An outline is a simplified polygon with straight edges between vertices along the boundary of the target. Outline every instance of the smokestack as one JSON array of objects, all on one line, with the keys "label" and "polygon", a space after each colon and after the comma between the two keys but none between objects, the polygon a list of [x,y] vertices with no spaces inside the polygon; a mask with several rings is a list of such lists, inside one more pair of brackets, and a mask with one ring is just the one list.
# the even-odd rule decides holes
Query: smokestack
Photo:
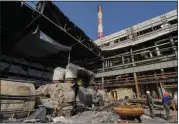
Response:
[{"label": "smokestack", "polygon": [[103,31],[102,18],[102,7],[100,6],[98,6],[98,39],[102,38],[103,36]]}]

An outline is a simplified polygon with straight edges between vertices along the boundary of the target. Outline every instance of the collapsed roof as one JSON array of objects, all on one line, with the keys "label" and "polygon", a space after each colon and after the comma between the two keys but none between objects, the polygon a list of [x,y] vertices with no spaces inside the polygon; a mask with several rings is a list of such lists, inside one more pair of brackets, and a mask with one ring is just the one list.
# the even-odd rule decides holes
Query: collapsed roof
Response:
[{"label": "collapsed roof", "polygon": [[61,65],[67,65],[69,52],[70,50],[70,58],[71,62],[84,66],[88,66],[87,62],[91,61],[84,62],[84,60],[91,59],[101,59],[101,51],[84,32],[68,19],[58,7],[51,2],[39,2],[37,8],[38,9],[34,9],[25,2],[21,2],[1,2],[1,24],[2,52],[5,54],[11,55],[14,51],[19,53],[25,56],[33,57],[39,59],[39,60],[52,61],[56,63],[60,66]]}]

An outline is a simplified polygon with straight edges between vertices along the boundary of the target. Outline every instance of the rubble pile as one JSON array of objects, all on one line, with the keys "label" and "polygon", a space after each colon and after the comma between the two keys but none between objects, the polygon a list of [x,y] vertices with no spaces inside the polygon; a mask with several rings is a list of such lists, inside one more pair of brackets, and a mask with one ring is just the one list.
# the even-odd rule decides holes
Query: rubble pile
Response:
[{"label": "rubble pile", "polygon": [[146,115],[142,115],[141,118],[142,122],[145,123],[167,123],[169,122],[164,119],[160,117],[151,118],[150,116]]},{"label": "rubble pile", "polygon": [[118,123],[119,119],[119,116],[116,114],[112,112],[104,111],[99,112],[97,111],[85,111],[85,112],[77,114],[78,115],[73,116],[70,118],[67,119],[70,120],[71,123]]},{"label": "rubble pile", "polygon": [[61,116],[68,115],[68,116],[70,115],[72,110],[73,110],[73,105],[69,103],[73,103],[75,100],[75,94],[72,88],[72,84],[68,83],[56,83],[58,84],[43,85],[37,89],[36,94],[40,96],[37,103],[39,105],[44,105],[54,109],[54,114],[57,116]]}]

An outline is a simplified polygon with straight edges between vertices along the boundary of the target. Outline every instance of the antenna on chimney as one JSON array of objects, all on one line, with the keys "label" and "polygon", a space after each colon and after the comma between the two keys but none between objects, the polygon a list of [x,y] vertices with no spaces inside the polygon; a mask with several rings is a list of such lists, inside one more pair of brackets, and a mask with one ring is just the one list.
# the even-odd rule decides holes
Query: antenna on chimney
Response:
[{"label": "antenna on chimney", "polygon": [[100,6],[98,6],[98,39],[101,39],[103,36],[103,31],[102,18],[102,7]]}]

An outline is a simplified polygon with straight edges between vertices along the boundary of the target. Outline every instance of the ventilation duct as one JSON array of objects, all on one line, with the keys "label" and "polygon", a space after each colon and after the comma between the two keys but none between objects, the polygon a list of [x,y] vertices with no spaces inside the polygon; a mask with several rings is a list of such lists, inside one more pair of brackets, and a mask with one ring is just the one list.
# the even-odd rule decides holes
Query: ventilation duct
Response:
[{"label": "ventilation duct", "polygon": [[82,79],[85,84],[83,85],[87,86],[93,82],[94,78],[94,73],[90,71],[76,65],[72,64],[68,64],[66,68],[65,80],[66,79],[74,79],[78,78]]},{"label": "ventilation duct", "polygon": [[16,44],[15,48],[16,50],[29,56],[38,57],[44,57],[48,55],[56,54],[60,51],[67,52],[71,50],[71,47],[65,46],[59,43],[51,38],[43,32],[39,30],[39,31],[36,30],[35,32],[31,33],[30,33],[25,36]]}]

